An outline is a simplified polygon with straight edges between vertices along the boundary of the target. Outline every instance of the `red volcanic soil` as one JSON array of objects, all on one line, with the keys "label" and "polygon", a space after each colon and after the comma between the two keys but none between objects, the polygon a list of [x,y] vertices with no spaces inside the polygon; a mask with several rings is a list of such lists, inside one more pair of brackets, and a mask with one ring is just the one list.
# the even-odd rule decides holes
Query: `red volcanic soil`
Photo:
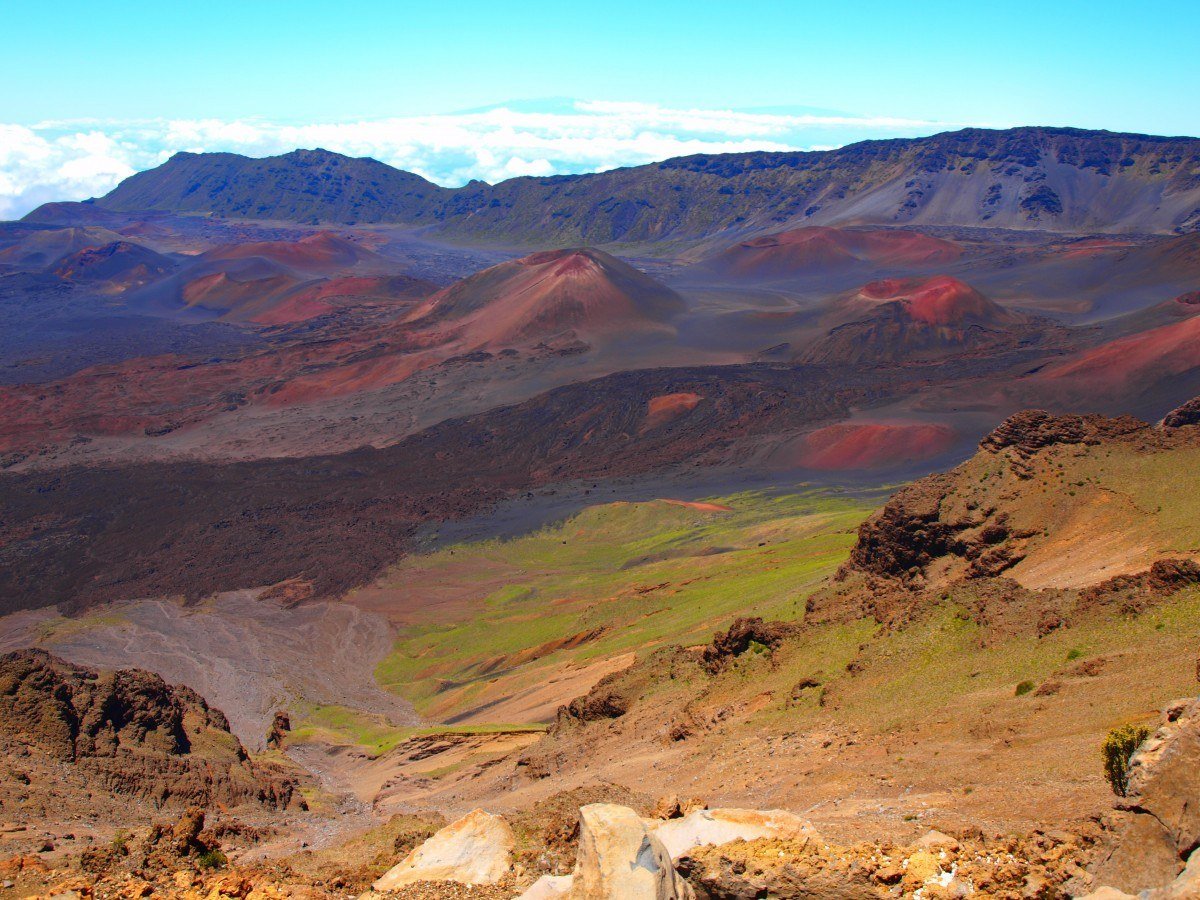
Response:
[{"label": "red volcanic soil", "polygon": [[1102,392],[1108,394],[1144,388],[1200,367],[1200,317],[1193,317],[1116,340],[1083,352],[1060,363],[1047,367],[1034,378],[1048,384],[1073,382],[1091,393]]},{"label": "red volcanic soil", "polygon": [[1110,256],[1114,251],[1136,246],[1135,242],[1113,238],[1094,238],[1078,241],[1073,241],[1063,246],[1055,248],[1057,257],[1061,259],[1092,258]]},{"label": "red volcanic soil", "polygon": [[66,256],[91,247],[98,247],[121,240],[123,235],[98,227],[74,227],[37,231],[26,236],[14,244],[0,251],[0,263],[28,268],[43,268],[51,265]]},{"label": "red volcanic soil", "polygon": [[164,276],[174,269],[175,265],[170,259],[140,245],[126,241],[115,241],[99,247],[88,247],[61,258],[54,269],[54,276],[70,282],[100,285],[111,292],[118,292],[145,285]]},{"label": "red volcanic soil", "polygon": [[699,501],[686,501],[677,499],[665,498],[658,498],[659,502],[682,507],[698,511],[711,512],[731,512],[733,508],[726,505],[709,502]]},{"label": "red volcanic soil", "polygon": [[659,426],[676,418],[683,413],[693,410],[703,399],[701,395],[688,392],[657,396],[648,400],[646,417],[641,427],[641,431],[646,431]]},{"label": "red volcanic soil", "polygon": [[607,253],[587,248],[542,252],[498,265],[468,277],[433,296],[408,319],[422,329],[438,329],[460,340],[465,348],[500,347],[536,341],[571,333],[582,338],[660,329],[672,316],[686,308],[683,299],[671,289]]},{"label": "red volcanic soil", "polygon": [[801,467],[827,471],[882,469],[925,461],[950,450],[956,434],[949,426],[937,424],[842,423],[825,427],[804,436],[796,462]]},{"label": "red volcanic soil", "polygon": [[830,315],[839,323],[803,355],[804,361],[825,364],[893,364],[941,359],[956,355],[985,352],[993,354],[1044,341],[1056,334],[1055,329],[1004,309],[964,283],[947,275],[921,279],[888,279],[872,282],[835,305]]},{"label": "red volcanic soil", "polygon": [[429,282],[405,276],[351,276],[302,282],[291,274],[279,273],[261,278],[238,279],[236,275],[221,271],[194,278],[183,286],[182,297],[185,304],[221,312],[223,319],[265,325],[278,325],[298,323],[330,312],[340,305],[391,305],[416,301],[436,291],[436,286]]},{"label": "red volcanic soil", "polygon": [[274,324],[284,321],[300,321],[329,311],[331,307],[317,303],[294,303],[289,310],[284,303],[285,298],[299,286],[300,281],[293,276],[281,273],[262,278],[240,279],[226,272],[214,272],[191,280],[182,287],[182,298],[186,306],[202,308],[221,313],[228,320],[254,322],[274,316]]},{"label": "red volcanic soil", "polygon": [[708,270],[731,276],[754,278],[777,278],[842,268],[858,262],[885,268],[916,268],[948,264],[956,260],[964,253],[960,245],[913,231],[886,229],[850,231],[820,226],[802,228],[757,238],[731,247],[701,265]]},{"label": "red volcanic soil", "polygon": [[915,321],[937,326],[955,326],[970,322],[981,322],[1004,324],[1020,321],[1020,317],[1002,308],[965,283],[953,277],[941,275],[925,279],[884,279],[866,284],[859,293],[860,298],[880,303],[899,303],[908,317]]},{"label": "red volcanic soil", "polygon": [[221,271],[189,282],[183,290],[187,303],[226,312],[223,318],[266,325],[292,324],[339,307],[362,312],[363,317],[337,318],[295,342],[285,341],[237,358],[200,362],[174,355],[150,356],[86,368],[62,380],[45,384],[0,386],[0,451],[26,450],[84,435],[157,434],[180,428],[246,405],[278,406],[388,386],[451,355],[453,350],[436,350],[426,338],[394,323],[393,306],[411,304],[436,289],[432,284],[405,276],[318,280],[297,285],[293,276],[283,274],[240,282]]},{"label": "red volcanic soil", "polygon": [[348,268],[366,260],[375,259],[377,254],[330,232],[321,232],[295,241],[263,241],[221,245],[205,252],[199,258],[204,261],[262,258],[296,269],[308,271],[324,271]]},{"label": "red volcanic soil", "polygon": [[0,386],[0,451],[22,451],[67,440],[75,435],[108,436],[137,433],[162,434],[247,405],[283,405],[381,387],[401,381],[419,369],[437,362],[423,354],[421,345],[406,344],[404,334],[394,335],[384,344],[369,332],[360,336],[289,345],[225,361],[202,363],[175,355],[136,358],[119,363],[90,367],[59,381],[45,384]]}]

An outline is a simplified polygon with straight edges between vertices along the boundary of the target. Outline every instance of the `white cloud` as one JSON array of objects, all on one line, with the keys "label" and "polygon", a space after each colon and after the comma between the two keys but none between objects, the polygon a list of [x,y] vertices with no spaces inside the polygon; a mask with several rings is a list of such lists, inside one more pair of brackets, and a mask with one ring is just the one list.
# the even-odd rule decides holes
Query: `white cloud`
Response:
[{"label": "white cloud", "polygon": [[30,126],[0,124],[0,219],[17,217],[47,200],[74,200],[101,195],[133,172],[158,165],[176,151],[230,151],[252,156],[272,155],[300,147],[320,147],[354,156],[370,156],[445,185],[459,185],[476,178],[491,182],[513,177],[596,171],[690,154],[836,147],[862,138],[926,134],[944,127],[941,123],[881,117],[668,108],[650,104],[589,101],[543,111],[502,107],[465,113],[301,125],[258,120],[46,121]]}]

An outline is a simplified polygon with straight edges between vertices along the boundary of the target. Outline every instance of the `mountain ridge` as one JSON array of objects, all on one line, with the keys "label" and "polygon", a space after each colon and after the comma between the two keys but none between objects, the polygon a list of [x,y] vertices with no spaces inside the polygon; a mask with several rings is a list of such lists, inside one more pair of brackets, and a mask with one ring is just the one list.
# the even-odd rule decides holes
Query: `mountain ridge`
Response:
[{"label": "mountain ridge", "polygon": [[[852,224],[985,226],[1033,230],[1183,233],[1200,229],[1200,139],[1026,126],[1007,130],[967,129],[920,138],[861,141],[835,150],[693,155],[595,173],[514,178],[492,185],[476,181],[450,189],[369,158],[356,159],[323,150],[297,150],[264,160],[227,153],[175,155],[160,167],[133,175],[108,194],[84,205],[116,212],[160,211],[307,222],[390,223],[433,227],[452,234],[509,242],[630,243],[756,234],[807,225]],[[35,223],[51,211],[40,208],[25,218]]]}]

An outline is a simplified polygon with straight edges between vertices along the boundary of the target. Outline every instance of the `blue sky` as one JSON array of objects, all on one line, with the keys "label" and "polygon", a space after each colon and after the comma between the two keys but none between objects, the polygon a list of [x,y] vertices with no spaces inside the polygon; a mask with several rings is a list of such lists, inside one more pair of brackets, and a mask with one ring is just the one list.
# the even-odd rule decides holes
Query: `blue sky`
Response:
[{"label": "blue sky", "polygon": [[635,164],[673,153],[765,147],[825,147],[868,137],[908,136],[968,125],[1048,124],[1199,135],[1200,4],[1179,2],[905,3],[712,2],[496,3],[314,2],[310,0],[60,3],[5,3],[0,76],[0,216],[19,214],[38,201],[100,193],[132,170],[156,164],[176,149],[228,149],[260,156],[285,150],[290,140],[379,157],[444,183]]}]

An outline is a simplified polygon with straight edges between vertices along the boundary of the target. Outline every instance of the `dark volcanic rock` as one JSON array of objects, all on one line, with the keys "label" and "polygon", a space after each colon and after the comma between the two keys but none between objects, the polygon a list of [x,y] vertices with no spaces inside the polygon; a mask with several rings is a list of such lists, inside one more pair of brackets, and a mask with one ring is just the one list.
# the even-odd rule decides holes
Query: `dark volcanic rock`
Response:
[{"label": "dark volcanic rock", "polygon": [[935,474],[897,492],[881,510],[870,517],[859,528],[858,540],[851,552],[851,564],[869,573],[900,578],[923,569],[934,559],[951,552],[956,540],[956,530],[949,524],[940,520],[941,502],[952,481],[951,476]]},{"label": "dark volcanic rock", "polygon": [[577,698],[558,709],[555,723],[550,732],[556,733],[573,724],[581,724],[594,721],[619,718],[627,712],[631,700],[617,689],[623,673],[618,672],[601,679],[586,695]]},{"label": "dark volcanic rock", "polygon": [[729,662],[747,651],[754,642],[774,650],[786,638],[795,632],[797,626],[782,622],[766,622],[758,617],[736,619],[726,632],[714,634],[712,642],[703,649],[702,662],[705,669],[715,675],[727,666]]},{"label": "dark volcanic rock", "polygon": [[[904,375],[840,374],[809,366],[736,365],[627,371],[559,388],[514,405],[440,423],[384,449],[365,448],[335,455],[216,464],[190,461],[72,468],[54,472],[0,473],[0,613],[65,601],[77,608],[96,602],[178,594],[194,599],[225,590],[290,582],[286,597],[330,597],[369,580],[403,553],[409,535],[422,521],[458,519],[523,490],[572,479],[595,479],[733,462],[758,436],[797,432],[845,415],[850,405],[897,390]],[[658,423],[648,416],[654,399],[682,393],[705,398],[687,415]]]},{"label": "dark volcanic rock", "polygon": [[203,805],[258,802],[274,808],[289,805],[295,785],[291,780],[269,777],[257,771],[220,711],[210,708],[201,696],[186,687],[169,685],[157,675],[137,669],[100,673],[66,663],[41,650],[24,650],[0,656],[0,744],[6,752],[27,751],[54,761],[71,764],[88,773],[89,783],[114,794],[128,794],[157,802],[176,802]]},{"label": "dark volcanic rock", "polygon": [[980,448],[995,453],[1012,446],[1022,457],[1028,457],[1045,447],[1058,444],[1098,444],[1103,440],[1127,435],[1148,428],[1147,424],[1133,417],[1125,416],[1113,418],[1100,415],[1055,415],[1042,410],[1026,410],[1010,416],[980,442]]},{"label": "dark volcanic rock", "polygon": [[1081,593],[1081,603],[1104,602],[1114,598],[1130,594],[1144,598],[1166,596],[1184,587],[1200,583],[1200,564],[1190,559],[1169,558],[1155,561],[1148,570],[1139,573],[1118,575],[1092,586]]},{"label": "dark volcanic rock", "polygon": [[1200,424],[1200,398],[1196,398],[1169,412],[1161,422],[1161,427],[1171,429]]},{"label": "dark volcanic rock", "polygon": [[275,748],[280,748],[292,728],[289,714],[283,710],[279,710],[275,712],[273,720],[266,739],[267,746]]}]

